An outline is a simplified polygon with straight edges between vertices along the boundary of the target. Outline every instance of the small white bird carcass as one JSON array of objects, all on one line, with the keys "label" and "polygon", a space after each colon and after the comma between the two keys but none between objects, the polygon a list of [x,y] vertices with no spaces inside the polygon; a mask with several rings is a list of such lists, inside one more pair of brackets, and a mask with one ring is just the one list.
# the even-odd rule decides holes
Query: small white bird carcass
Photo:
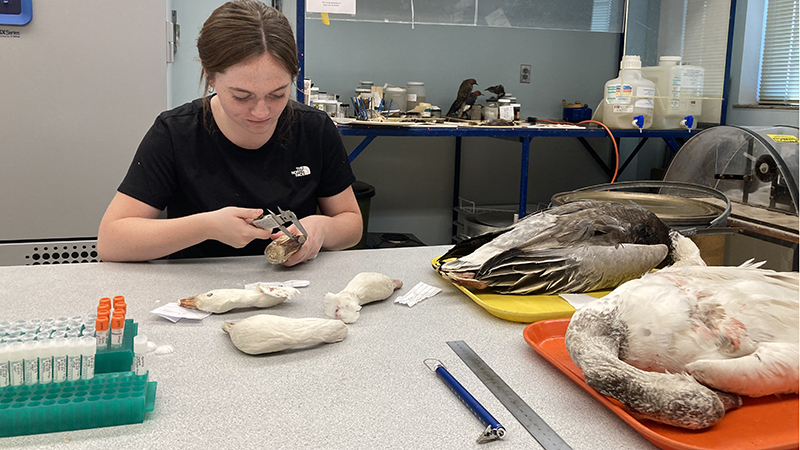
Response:
[{"label": "small white bird carcass", "polygon": [[229,334],[232,342],[242,352],[253,355],[276,352],[297,346],[339,342],[345,338],[348,332],[347,327],[344,323],[338,320],[314,318],[302,318],[298,319],[262,314],[253,316],[238,322],[224,322],[222,329]]},{"label": "small white bird carcass", "polygon": [[672,266],[625,283],[603,298],[588,304],[574,313],[565,336],[566,347],[575,364],[582,370],[588,385],[624,404],[634,416],[685,428],[700,429],[712,426],[724,417],[726,411],[742,405],[740,395],[755,397],[785,393],[797,393],[799,378],[798,273],[759,269],[760,264],[748,262],[738,267]]},{"label": "small white bird carcass", "polygon": [[372,302],[386,299],[397,289],[401,288],[403,284],[401,280],[395,280],[383,274],[372,272],[363,272],[356,275],[341,292],[336,294],[330,293],[326,294],[324,301],[324,311],[327,316],[341,320],[346,323],[353,323],[359,318],[362,305]]},{"label": "small white bird carcass", "polygon": [[253,289],[217,289],[201,294],[179,300],[179,305],[217,314],[224,313],[236,308],[254,307],[259,308],[269,308],[299,295],[299,291],[293,287],[277,286],[267,286],[259,284]]}]

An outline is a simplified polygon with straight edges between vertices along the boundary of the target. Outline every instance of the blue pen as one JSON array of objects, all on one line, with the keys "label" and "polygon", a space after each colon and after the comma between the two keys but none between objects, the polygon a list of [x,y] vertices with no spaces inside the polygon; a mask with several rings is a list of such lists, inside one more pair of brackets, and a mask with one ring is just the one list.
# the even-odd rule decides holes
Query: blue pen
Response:
[{"label": "blue pen", "polygon": [[477,443],[483,443],[503,438],[506,432],[505,428],[454,378],[439,360],[433,359],[427,359],[423,363],[431,370],[445,383],[452,392],[456,394],[459,398],[483,424],[486,428],[477,439]]}]

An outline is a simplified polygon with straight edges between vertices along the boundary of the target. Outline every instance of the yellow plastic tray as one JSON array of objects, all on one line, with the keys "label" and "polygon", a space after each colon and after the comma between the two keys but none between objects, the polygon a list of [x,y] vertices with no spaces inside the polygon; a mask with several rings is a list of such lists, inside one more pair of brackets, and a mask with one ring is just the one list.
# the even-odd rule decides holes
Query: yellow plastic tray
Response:
[{"label": "yellow plastic tray", "polygon": [[[566,318],[570,318],[576,310],[569,303],[558,295],[524,295],[498,294],[489,290],[472,289],[452,283],[461,291],[491,314],[502,319],[515,322],[530,323],[544,320]],[[585,293],[598,299],[608,294],[611,290],[605,290]],[[437,268],[441,265],[440,256],[431,261],[433,268]]]}]

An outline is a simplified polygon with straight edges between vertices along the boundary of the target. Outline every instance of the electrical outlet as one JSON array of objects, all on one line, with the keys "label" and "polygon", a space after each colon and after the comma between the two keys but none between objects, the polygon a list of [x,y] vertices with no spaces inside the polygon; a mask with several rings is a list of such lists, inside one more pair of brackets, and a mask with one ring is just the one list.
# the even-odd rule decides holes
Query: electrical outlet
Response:
[{"label": "electrical outlet", "polygon": [[520,67],[520,83],[530,83],[531,75],[531,65],[526,64],[522,64]]}]

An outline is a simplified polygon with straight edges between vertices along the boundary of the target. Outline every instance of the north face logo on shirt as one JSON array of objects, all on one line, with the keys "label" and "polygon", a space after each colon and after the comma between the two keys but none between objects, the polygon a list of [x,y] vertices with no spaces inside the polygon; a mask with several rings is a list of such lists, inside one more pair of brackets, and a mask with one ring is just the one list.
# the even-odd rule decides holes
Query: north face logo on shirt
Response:
[{"label": "north face logo on shirt", "polygon": [[301,177],[306,176],[311,174],[310,168],[307,166],[300,166],[295,168],[295,170],[291,172],[295,177]]}]

